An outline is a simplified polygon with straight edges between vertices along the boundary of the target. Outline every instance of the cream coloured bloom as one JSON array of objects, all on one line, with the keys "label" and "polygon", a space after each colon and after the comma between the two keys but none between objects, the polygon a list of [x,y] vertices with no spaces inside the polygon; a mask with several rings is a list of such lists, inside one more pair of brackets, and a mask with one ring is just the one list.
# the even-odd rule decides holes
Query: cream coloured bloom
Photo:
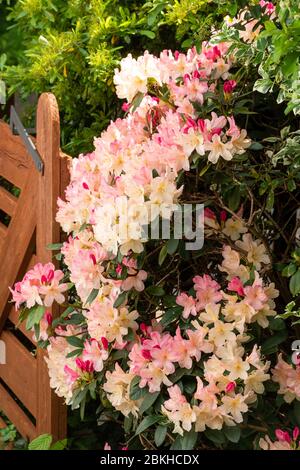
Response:
[{"label": "cream coloured bloom", "polygon": [[239,277],[242,282],[246,282],[250,277],[249,269],[245,266],[240,263],[240,255],[237,251],[232,249],[229,245],[226,245],[223,250],[222,254],[223,256],[223,260],[221,266],[219,266],[219,271],[228,273],[228,278],[229,280],[235,277]]},{"label": "cream coloured bloom", "polygon": [[251,372],[245,380],[245,386],[244,393],[246,394],[251,391],[253,391],[258,394],[262,394],[263,393],[265,388],[264,387],[263,382],[267,380],[269,380],[270,376],[271,375],[267,374],[262,370],[257,369],[257,370]]},{"label": "cream coloured bloom", "polygon": [[115,365],[115,369],[113,372],[107,371],[106,376],[106,381],[103,386],[103,390],[107,393],[107,396],[112,405],[125,416],[129,416],[131,413],[136,417],[138,416],[139,402],[130,399],[129,396],[130,385],[133,378],[134,378],[134,374],[128,372],[124,372],[117,362]]},{"label": "cream coloured bloom", "polygon": [[69,353],[73,352],[76,348],[72,346],[66,341],[65,337],[57,336],[59,337],[51,337],[49,346],[47,348],[47,353],[48,357],[44,358],[47,364],[50,380],[50,385],[58,396],[65,399],[66,404],[72,404],[73,386],[74,384],[67,380],[67,375],[65,371],[66,366],[73,370],[76,369],[75,357],[68,358],[66,357]]},{"label": "cream coloured bloom", "polygon": [[233,146],[231,142],[227,142],[225,143],[223,142],[218,134],[214,134],[211,141],[205,144],[205,150],[209,151],[208,160],[213,163],[216,164],[220,157],[221,157],[225,160],[230,161],[233,157]]},{"label": "cream coloured bloom", "polygon": [[245,252],[249,263],[253,263],[256,269],[260,270],[262,264],[268,264],[271,262],[270,258],[267,253],[264,244],[259,240],[253,240],[252,235],[249,233],[244,234],[242,239],[235,242],[236,246]]},{"label": "cream coloured bloom", "polygon": [[229,396],[223,396],[222,399],[222,403],[223,403],[222,407],[225,413],[227,414],[231,414],[231,415],[236,423],[241,423],[243,420],[242,413],[244,413],[248,411],[248,407],[246,403],[245,402],[245,398],[242,394],[237,394],[233,397]]},{"label": "cream coloured bloom", "polygon": [[240,357],[236,357],[231,362],[226,364],[226,368],[229,372],[229,376],[228,376],[230,380],[234,381],[238,379],[246,380],[248,376],[248,371],[250,367],[249,362],[245,361]]},{"label": "cream coloured bloom", "polygon": [[239,302],[235,301],[230,301],[222,308],[222,313],[225,317],[226,321],[234,321],[238,322],[241,321],[247,323],[251,323],[253,318],[256,313],[255,309],[244,300]]},{"label": "cream coloured bloom", "polygon": [[215,304],[211,303],[205,306],[205,311],[201,312],[199,316],[200,320],[204,322],[204,323],[208,325],[214,323],[215,323],[219,320],[220,304]]},{"label": "cream coloured bloom", "polygon": [[116,91],[119,98],[126,99],[130,103],[138,92],[143,93],[147,93],[147,81],[151,78],[157,81],[159,85],[162,85],[159,67],[159,60],[155,57],[146,51],[143,56],[140,56],[137,60],[133,58],[131,54],[121,60],[120,65],[120,70],[115,68],[114,83],[116,86]]},{"label": "cream coloured bloom", "polygon": [[235,241],[239,239],[241,234],[246,233],[248,230],[244,223],[244,221],[238,218],[232,217],[226,220],[224,228],[223,227],[222,232],[226,235],[231,238],[231,240]]},{"label": "cream coloured bloom", "polygon": [[226,323],[222,321],[219,320],[214,323],[214,327],[209,330],[209,341],[213,342],[217,348],[218,347],[222,345],[227,341],[229,342],[231,341],[235,341],[236,337],[232,330],[234,329],[234,324],[230,323]]},{"label": "cream coloured bloom", "polygon": [[239,154],[243,154],[247,148],[251,145],[251,140],[248,138],[246,138],[247,134],[247,130],[243,129],[241,131],[236,134],[233,135],[231,140],[235,153]]}]

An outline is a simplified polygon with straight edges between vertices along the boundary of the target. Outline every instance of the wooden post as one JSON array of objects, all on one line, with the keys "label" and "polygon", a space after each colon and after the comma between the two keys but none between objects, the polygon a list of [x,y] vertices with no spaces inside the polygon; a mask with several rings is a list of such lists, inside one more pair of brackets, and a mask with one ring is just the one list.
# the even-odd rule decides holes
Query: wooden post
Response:
[{"label": "wooden post", "polygon": [[[39,99],[37,111],[37,139],[36,143],[37,149],[44,162],[44,173],[38,175],[37,208],[37,258],[39,262],[44,263],[50,262],[57,263],[53,259],[53,252],[46,248],[48,244],[60,242],[60,228],[55,219],[57,208],[57,199],[64,191],[62,184],[65,166],[60,156],[60,124],[58,107],[55,96],[49,93],[43,93]],[[52,434],[54,441],[66,437],[67,417],[67,408],[50,388],[47,366],[45,360],[45,354],[42,350],[38,350],[37,357],[38,368],[37,375],[38,390],[37,423],[37,435],[44,433]],[[51,310],[54,317],[59,314],[59,309],[56,304]]]}]

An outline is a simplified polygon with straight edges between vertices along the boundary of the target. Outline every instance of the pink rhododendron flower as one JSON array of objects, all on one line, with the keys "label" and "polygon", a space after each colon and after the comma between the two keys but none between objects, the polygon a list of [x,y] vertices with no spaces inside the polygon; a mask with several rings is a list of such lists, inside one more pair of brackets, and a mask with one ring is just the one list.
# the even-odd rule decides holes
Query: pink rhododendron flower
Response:
[{"label": "pink rhododendron flower", "polygon": [[189,296],[185,293],[184,292],[179,295],[178,295],[176,299],[176,303],[181,306],[184,307],[183,313],[182,314],[183,318],[187,318],[191,315],[195,316],[197,314],[196,303],[196,299],[191,296]]},{"label": "pink rhododendron flower", "polygon": [[228,285],[228,290],[234,291],[238,293],[240,296],[244,296],[245,294],[245,293],[242,281],[237,277],[233,277],[235,278],[232,278]]},{"label": "pink rhododendron flower", "polygon": [[93,364],[93,368],[96,372],[100,372],[103,368],[103,362],[107,359],[109,354],[108,353],[107,348],[101,347],[100,343],[96,340],[94,339],[89,340],[91,341],[85,341],[84,345],[84,349],[82,355],[82,357],[84,361],[88,361]]},{"label": "pink rhododendron flower", "polygon": [[124,291],[128,291],[134,288],[136,291],[141,292],[145,288],[143,280],[144,282],[147,278],[147,274],[145,270],[141,270],[136,273],[136,275],[131,275],[129,276],[123,281],[121,286]]}]

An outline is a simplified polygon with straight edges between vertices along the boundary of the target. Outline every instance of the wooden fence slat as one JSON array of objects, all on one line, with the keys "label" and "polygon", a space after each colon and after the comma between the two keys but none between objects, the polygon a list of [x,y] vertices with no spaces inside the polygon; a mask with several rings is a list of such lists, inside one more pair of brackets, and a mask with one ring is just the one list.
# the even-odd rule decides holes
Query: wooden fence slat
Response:
[{"label": "wooden fence slat", "polygon": [[1,145],[0,152],[1,150],[0,161],[0,175],[19,188],[23,189],[26,182],[28,169],[32,167],[32,162],[31,158],[23,144],[20,136],[12,135],[10,128],[5,122],[0,122],[0,139]]},{"label": "wooden fence slat", "polygon": [[0,376],[19,399],[31,413],[35,417],[37,413],[37,361],[27,349],[15,338],[13,334],[7,331],[3,331],[0,337],[2,341],[4,341],[6,348],[6,364],[0,364]]},{"label": "wooden fence slat", "polygon": [[26,187],[19,197],[17,209],[15,215],[9,225],[7,232],[7,237],[9,237],[9,243],[2,246],[1,265],[6,267],[1,273],[0,294],[0,332],[4,325],[7,315],[4,310],[9,298],[10,294],[8,287],[13,286],[20,268],[24,259],[35,229],[36,217],[37,194],[36,193],[37,181],[36,172],[33,165],[26,182]]},{"label": "wooden fence slat", "polygon": [[15,327],[19,330],[36,346],[36,342],[33,338],[34,334],[32,331],[27,331],[25,322],[23,322],[19,323],[19,312],[16,311],[14,305],[12,305],[8,318],[13,323]]},{"label": "wooden fence slat", "polygon": [[26,438],[32,440],[36,435],[36,429],[34,425],[24,412],[15,401],[2,385],[0,383],[0,408],[8,418],[10,421],[14,423],[19,432]]},{"label": "wooden fence slat", "polygon": [[13,216],[15,212],[18,199],[15,197],[8,191],[4,188],[0,186],[0,209],[4,211],[6,213],[11,216]]},{"label": "wooden fence slat", "polygon": [[[50,387],[48,371],[44,351],[38,349],[36,359],[22,344],[23,337],[5,330],[5,323],[7,318],[34,344],[31,333],[26,331],[24,324],[18,326],[18,312],[8,303],[10,295],[8,288],[23,277],[26,271],[38,262],[45,263],[52,261],[58,268],[58,263],[52,259],[53,253],[45,248],[48,244],[60,242],[60,227],[55,221],[57,206],[57,197],[63,195],[63,191],[68,182],[67,158],[62,158],[63,154],[60,149],[60,128],[57,102],[53,95],[44,92],[39,99],[37,114],[37,132],[36,147],[44,163],[44,174],[39,174],[20,137],[12,134],[7,124],[0,122],[0,175],[22,190],[20,196],[16,199],[0,185],[0,208],[12,218],[8,227],[0,225],[0,279],[0,338],[6,342],[6,365],[0,365],[0,377],[12,392],[36,420],[35,426],[10,393],[0,384],[0,407],[23,435],[31,439],[40,434],[47,433],[52,434],[54,441],[65,437],[67,425],[67,408]],[[54,317],[60,313],[57,305],[51,309]]]},{"label": "wooden fence slat", "polygon": [[[60,229],[59,224],[55,221],[55,217],[57,209],[57,198],[63,193],[62,164],[62,160],[60,157],[60,125],[58,107],[55,97],[49,93],[43,93],[39,99],[37,113],[37,133],[36,146],[44,162],[44,174],[39,174],[38,199],[37,224],[37,256],[39,261],[43,263],[52,261],[58,268],[58,262],[53,259],[53,253],[46,248],[48,244],[60,241]],[[48,373],[44,351],[38,349],[37,353],[38,367],[38,401],[37,432],[51,432],[55,439],[65,438],[67,414],[66,406],[63,405],[63,401],[50,389]],[[53,317],[59,316],[59,309],[57,303],[51,310]]]},{"label": "wooden fence slat", "polygon": [[7,231],[7,227],[3,224],[0,221],[0,238],[4,239],[6,237]]}]

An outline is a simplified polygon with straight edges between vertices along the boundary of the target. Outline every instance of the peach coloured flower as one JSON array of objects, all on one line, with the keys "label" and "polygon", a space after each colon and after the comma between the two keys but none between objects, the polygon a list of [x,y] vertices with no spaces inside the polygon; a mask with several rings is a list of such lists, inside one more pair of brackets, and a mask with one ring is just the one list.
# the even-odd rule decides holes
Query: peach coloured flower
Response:
[{"label": "peach coloured flower", "polygon": [[147,278],[147,272],[143,270],[139,270],[136,275],[131,275],[129,276],[122,282],[121,286],[124,291],[128,291],[132,289],[134,289],[139,292],[143,291],[145,287],[144,282]]}]

